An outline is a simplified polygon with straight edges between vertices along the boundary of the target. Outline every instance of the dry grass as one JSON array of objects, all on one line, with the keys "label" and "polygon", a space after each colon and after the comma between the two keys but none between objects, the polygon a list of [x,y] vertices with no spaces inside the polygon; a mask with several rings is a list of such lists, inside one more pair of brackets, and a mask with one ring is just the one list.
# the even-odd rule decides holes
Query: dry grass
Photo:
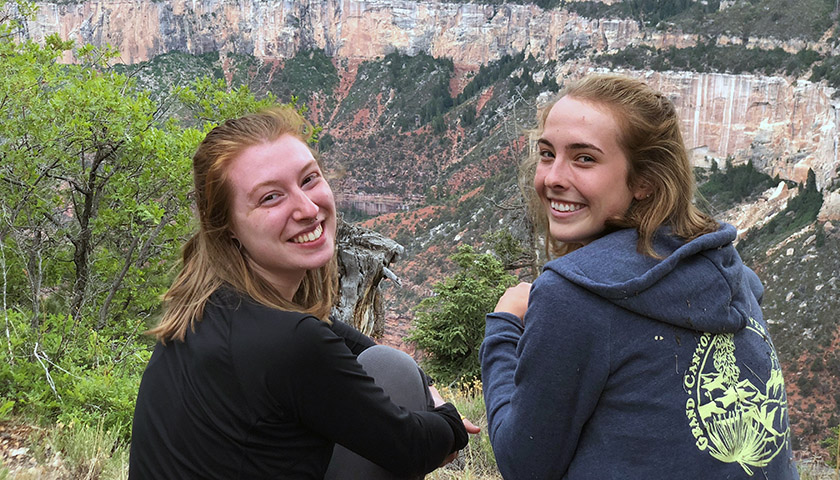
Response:
[{"label": "dry grass", "polygon": [[481,428],[481,432],[476,435],[472,435],[466,448],[460,452],[459,457],[452,463],[427,475],[427,480],[502,480],[501,475],[498,471],[492,449],[487,432],[487,420],[481,382],[475,382],[456,388],[439,387],[442,397],[454,404],[462,415]]}]

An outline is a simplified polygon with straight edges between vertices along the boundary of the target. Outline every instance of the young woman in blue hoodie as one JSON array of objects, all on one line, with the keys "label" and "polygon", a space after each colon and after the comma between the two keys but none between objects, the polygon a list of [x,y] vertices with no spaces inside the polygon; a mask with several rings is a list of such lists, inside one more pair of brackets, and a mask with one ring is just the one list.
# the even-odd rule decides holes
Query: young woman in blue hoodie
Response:
[{"label": "young woman in blue hoodie", "polygon": [[759,305],[764,290],[756,275],[743,264],[733,245],[737,235],[733,226],[717,223],[691,203],[696,185],[673,102],[641,81],[616,75],[595,75],[569,84],[555,102],[540,112],[533,151],[522,167],[523,184],[536,225],[545,233],[546,248],[555,256],[532,286],[524,283],[507,291],[487,319],[485,339],[481,349],[482,373],[491,440],[501,474],[508,479],[790,479],[798,477],[792,457],[787,403],[780,364]]}]

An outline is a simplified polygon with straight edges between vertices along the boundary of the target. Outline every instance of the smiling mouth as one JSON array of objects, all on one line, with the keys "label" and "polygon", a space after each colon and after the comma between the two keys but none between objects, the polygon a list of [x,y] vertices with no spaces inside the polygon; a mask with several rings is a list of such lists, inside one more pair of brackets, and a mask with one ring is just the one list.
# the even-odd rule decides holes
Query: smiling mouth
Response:
[{"label": "smiling mouth", "polygon": [[558,202],[556,201],[550,201],[550,205],[551,209],[560,212],[573,212],[584,208],[584,205],[578,204]]},{"label": "smiling mouth", "polygon": [[298,244],[313,242],[321,237],[323,233],[323,224],[319,224],[316,229],[312,231],[298,236],[291,239],[292,242]]}]

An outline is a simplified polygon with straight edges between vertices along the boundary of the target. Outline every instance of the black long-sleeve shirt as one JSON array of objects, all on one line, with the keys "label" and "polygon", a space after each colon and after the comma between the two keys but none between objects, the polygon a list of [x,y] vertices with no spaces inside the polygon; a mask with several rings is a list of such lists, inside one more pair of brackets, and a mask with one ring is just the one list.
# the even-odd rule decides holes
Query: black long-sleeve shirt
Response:
[{"label": "black long-sleeve shirt", "polygon": [[157,345],[142,380],[136,405],[132,435],[129,477],[135,480],[172,478],[243,479],[277,478],[290,479],[322,479],[336,442],[401,476],[428,473],[439,465],[447,454],[466,445],[466,434],[457,411],[449,403],[430,412],[410,412],[396,406],[356,361],[356,355],[374,343],[367,337],[338,321],[332,326],[309,315],[276,310],[258,304],[227,289],[221,289],[209,299],[202,319],[183,341]]}]

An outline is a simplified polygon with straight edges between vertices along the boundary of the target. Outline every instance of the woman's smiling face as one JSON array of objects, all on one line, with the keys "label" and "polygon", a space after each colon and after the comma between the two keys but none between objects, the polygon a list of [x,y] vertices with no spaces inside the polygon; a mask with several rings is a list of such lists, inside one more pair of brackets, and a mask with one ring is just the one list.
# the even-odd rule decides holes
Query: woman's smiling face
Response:
[{"label": "woman's smiling face", "polygon": [[643,192],[631,190],[627,183],[629,162],[619,143],[621,132],[614,115],[608,108],[566,96],[555,103],[547,116],[542,134],[538,141],[539,160],[537,164],[534,185],[546,213],[551,237],[560,242],[586,244],[603,235],[608,219],[622,216],[627,211],[634,197],[640,198]]},{"label": "woman's smiling face", "polygon": [[291,299],[308,270],[320,268],[332,258],[335,248],[336,226],[336,210],[333,194],[309,148],[299,138],[285,134],[276,140],[247,148],[231,161],[226,175],[232,193],[231,212],[231,233],[240,243],[249,265],[275,286],[286,299]]}]

